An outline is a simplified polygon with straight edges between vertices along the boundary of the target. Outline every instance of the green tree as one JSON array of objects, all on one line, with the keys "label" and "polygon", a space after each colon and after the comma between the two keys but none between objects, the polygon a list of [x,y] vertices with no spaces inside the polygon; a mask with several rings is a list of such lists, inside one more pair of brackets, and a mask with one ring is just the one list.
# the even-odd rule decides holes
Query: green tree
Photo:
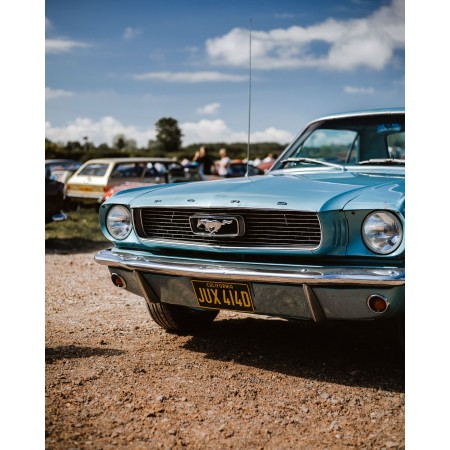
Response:
[{"label": "green tree", "polygon": [[113,149],[120,151],[118,152],[124,151],[124,150],[126,147],[126,139],[124,134],[118,134],[114,136],[113,141]]},{"label": "green tree", "polygon": [[155,125],[157,134],[156,139],[160,147],[166,152],[176,152],[181,150],[182,142],[182,133],[180,128],[179,128],[177,120],[170,117],[163,117],[157,121]]}]

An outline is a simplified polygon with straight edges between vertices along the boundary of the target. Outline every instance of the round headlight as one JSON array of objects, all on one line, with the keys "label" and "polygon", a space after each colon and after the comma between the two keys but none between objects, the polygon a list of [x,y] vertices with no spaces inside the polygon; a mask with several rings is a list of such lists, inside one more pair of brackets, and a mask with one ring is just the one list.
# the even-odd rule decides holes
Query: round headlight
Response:
[{"label": "round headlight", "polygon": [[365,243],[370,250],[376,253],[385,255],[394,252],[400,245],[402,240],[403,234],[401,222],[396,215],[386,211],[377,211],[369,214],[365,219],[362,228],[362,236]]},{"label": "round headlight", "polygon": [[111,236],[116,239],[121,240],[125,239],[130,233],[132,228],[131,223],[131,216],[129,210],[125,207],[120,205],[116,205],[111,208],[107,213],[106,224],[107,229]]}]

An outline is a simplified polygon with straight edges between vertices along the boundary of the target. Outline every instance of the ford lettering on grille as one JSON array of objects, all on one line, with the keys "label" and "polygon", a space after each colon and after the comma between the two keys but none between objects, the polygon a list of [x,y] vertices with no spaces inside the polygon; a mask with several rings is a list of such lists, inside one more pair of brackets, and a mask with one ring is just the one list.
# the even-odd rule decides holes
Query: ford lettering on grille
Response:
[{"label": "ford lettering on grille", "polygon": [[210,236],[233,237],[239,236],[243,234],[244,224],[242,217],[218,216],[214,216],[194,215],[189,218],[192,231],[195,235]]}]

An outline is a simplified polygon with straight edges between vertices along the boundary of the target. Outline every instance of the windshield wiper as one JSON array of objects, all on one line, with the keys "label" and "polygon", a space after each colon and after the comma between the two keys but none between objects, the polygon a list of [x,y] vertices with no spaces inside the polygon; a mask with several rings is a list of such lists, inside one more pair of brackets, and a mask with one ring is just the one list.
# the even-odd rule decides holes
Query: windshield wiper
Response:
[{"label": "windshield wiper", "polygon": [[347,170],[341,165],[332,163],[311,158],[307,158],[301,157],[303,158],[288,158],[284,160],[280,161],[283,166],[283,167],[288,163],[309,163],[322,165],[340,169],[341,170]]},{"label": "windshield wiper", "polygon": [[367,164],[405,164],[405,160],[403,159],[388,158],[384,159],[380,158],[382,159],[372,159],[361,161],[359,163],[360,165]]}]

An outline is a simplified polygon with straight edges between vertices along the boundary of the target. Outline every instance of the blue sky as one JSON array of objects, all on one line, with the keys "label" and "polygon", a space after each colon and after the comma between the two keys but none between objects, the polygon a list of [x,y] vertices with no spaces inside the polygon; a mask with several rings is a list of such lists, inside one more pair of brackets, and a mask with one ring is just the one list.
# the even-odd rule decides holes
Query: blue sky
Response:
[{"label": "blue sky", "polygon": [[45,4],[45,136],[53,141],[82,140],[85,135],[97,145],[103,142],[111,144],[114,136],[120,133],[142,146],[155,137],[154,124],[159,118],[169,116],[177,119],[184,134],[183,143],[206,142],[246,142],[248,126],[249,24],[252,19],[252,87],[251,140],[287,143],[299,132],[306,122],[321,115],[343,111],[390,106],[405,106],[405,31],[404,0],[340,0],[295,1],[291,0],[240,1],[132,0],[127,2],[111,0],[80,0],[76,1],[47,0]]}]

